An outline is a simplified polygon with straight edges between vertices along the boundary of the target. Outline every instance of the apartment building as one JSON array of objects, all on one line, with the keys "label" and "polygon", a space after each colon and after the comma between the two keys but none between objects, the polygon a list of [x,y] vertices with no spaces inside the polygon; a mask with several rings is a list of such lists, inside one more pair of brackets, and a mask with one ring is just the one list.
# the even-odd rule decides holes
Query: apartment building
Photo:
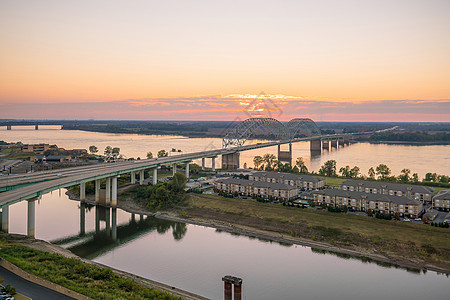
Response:
[{"label": "apartment building", "polygon": [[423,186],[402,184],[374,181],[352,180],[346,180],[339,186],[342,190],[363,192],[373,194],[381,194],[393,196],[404,196],[412,199],[419,200],[423,203],[431,203],[434,190],[433,188]]},{"label": "apartment building", "polygon": [[443,190],[439,192],[433,197],[432,202],[432,206],[435,210],[436,209],[443,211],[450,211],[450,189],[446,190]]},{"label": "apartment building", "polygon": [[398,213],[402,216],[408,216],[414,218],[418,217],[423,210],[423,204],[421,201],[404,196],[397,196],[391,195],[370,193],[337,189],[323,189],[325,190],[314,191],[312,192],[314,201],[316,205],[321,205],[325,203],[327,206],[338,207],[346,206],[350,209],[357,211],[366,211],[370,209],[374,211],[378,211],[382,213],[389,213],[391,214]]},{"label": "apartment building", "polygon": [[37,154],[43,154],[45,151],[49,150],[50,146],[49,144],[45,144],[41,143],[43,144],[25,144],[21,146],[21,151],[26,152],[33,152]]},{"label": "apartment building", "polygon": [[306,175],[293,174],[289,173],[285,173],[271,172],[262,171],[260,172],[256,172],[249,175],[249,180],[254,181],[261,181],[266,182],[279,183],[294,186],[300,189],[311,190],[323,188],[325,184],[325,178]]},{"label": "apartment building", "polygon": [[294,186],[278,183],[269,182],[263,181],[254,181],[242,179],[232,178],[227,178],[225,179],[218,179],[215,183],[215,187],[219,190],[229,193],[237,193],[241,195],[250,196],[255,195],[260,196],[264,198],[268,198],[271,196],[278,199],[285,200],[289,200],[297,198],[298,194],[298,188]]}]

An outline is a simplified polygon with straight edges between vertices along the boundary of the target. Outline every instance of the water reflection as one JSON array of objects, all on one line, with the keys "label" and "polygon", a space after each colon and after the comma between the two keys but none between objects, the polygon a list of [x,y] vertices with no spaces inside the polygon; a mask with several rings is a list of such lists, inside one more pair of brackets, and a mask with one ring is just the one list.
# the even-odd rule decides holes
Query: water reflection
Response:
[{"label": "water reflection", "polygon": [[[179,241],[186,235],[187,227],[185,223],[181,223],[165,220],[143,215],[139,215],[139,219],[137,221],[135,214],[131,214],[131,217],[128,223],[117,225],[117,209],[91,205],[84,203],[80,203],[79,207],[80,213],[80,230],[78,235],[74,235],[51,241],[51,243],[64,247],[79,256],[89,259],[93,259],[114,249],[130,242],[148,233],[155,231],[162,235],[167,233],[169,229],[172,229],[172,233],[174,240]],[[90,232],[85,232],[85,213],[95,208],[95,230]]]}]

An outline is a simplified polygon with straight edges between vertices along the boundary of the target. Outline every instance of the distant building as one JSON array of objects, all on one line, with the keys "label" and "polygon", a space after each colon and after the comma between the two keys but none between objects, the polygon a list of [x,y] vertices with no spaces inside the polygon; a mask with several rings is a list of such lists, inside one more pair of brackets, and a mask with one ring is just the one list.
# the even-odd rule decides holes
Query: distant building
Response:
[{"label": "distant building", "polygon": [[69,155],[50,155],[45,157],[42,159],[48,162],[60,162],[71,161],[71,156]]},{"label": "distant building", "polygon": [[415,185],[400,184],[375,181],[351,180],[345,180],[340,186],[341,190],[355,191],[373,194],[381,194],[395,196],[405,196],[409,198],[422,201],[424,203],[430,203],[432,199],[432,195],[434,191],[433,188]]},{"label": "distant building", "polygon": [[21,146],[21,151],[26,152],[33,152],[36,154],[42,154],[46,151],[49,150],[50,146],[49,144],[25,144]]},{"label": "distant building", "polygon": [[417,217],[423,212],[423,203],[418,200],[409,198],[405,196],[396,196],[383,194],[379,194],[335,189],[323,189],[325,190],[313,191],[312,192],[315,204],[320,205],[325,204],[326,206],[339,207],[347,206],[350,209],[357,211],[366,211],[371,210],[391,214],[398,213],[402,216]]},{"label": "distant building", "polygon": [[220,179],[216,180],[215,187],[219,190],[232,194],[237,193],[241,195],[250,196],[255,195],[260,196],[264,198],[268,198],[271,196],[274,198],[285,200],[289,200],[297,198],[298,194],[298,188],[293,186],[279,183],[268,182],[262,181],[254,181],[242,179],[232,178],[227,178],[225,179]]},{"label": "distant building", "polygon": [[307,175],[301,175],[288,173],[268,172],[262,171],[260,172],[256,172],[250,175],[249,176],[249,180],[256,181],[261,181],[284,184],[294,186],[300,189],[305,189],[309,190],[318,189],[324,187],[325,183],[324,182],[324,178],[320,177],[313,176]]},{"label": "distant building", "polygon": [[443,190],[437,193],[433,198],[432,203],[432,207],[439,210],[448,211],[450,210],[450,189],[446,190]]}]

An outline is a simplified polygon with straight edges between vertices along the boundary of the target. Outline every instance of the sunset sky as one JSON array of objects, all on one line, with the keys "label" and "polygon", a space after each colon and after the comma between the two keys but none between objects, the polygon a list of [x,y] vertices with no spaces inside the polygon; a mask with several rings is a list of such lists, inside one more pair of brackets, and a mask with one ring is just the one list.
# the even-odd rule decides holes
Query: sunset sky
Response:
[{"label": "sunset sky", "polygon": [[272,113],[279,119],[288,120],[294,117],[309,117],[317,121],[430,121],[450,122],[450,0],[412,0],[244,1],[42,1],[0,0],[0,118],[187,120],[230,120],[246,116],[254,96],[263,91],[269,95],[267,100],[278,108]]}]

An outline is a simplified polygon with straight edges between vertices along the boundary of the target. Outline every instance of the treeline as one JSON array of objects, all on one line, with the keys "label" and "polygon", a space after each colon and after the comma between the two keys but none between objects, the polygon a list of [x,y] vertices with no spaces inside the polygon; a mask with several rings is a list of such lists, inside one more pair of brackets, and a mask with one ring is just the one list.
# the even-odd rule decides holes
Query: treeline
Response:
[{"label": "treeline", "polygon": [[440,132],[433,134],[429,134],[425,132],[411,132],[401,133],[384,132],[375,134],[369,137],[369,141],[388,141],[411,142],[446,142],[450,143],[450,133]]}]

